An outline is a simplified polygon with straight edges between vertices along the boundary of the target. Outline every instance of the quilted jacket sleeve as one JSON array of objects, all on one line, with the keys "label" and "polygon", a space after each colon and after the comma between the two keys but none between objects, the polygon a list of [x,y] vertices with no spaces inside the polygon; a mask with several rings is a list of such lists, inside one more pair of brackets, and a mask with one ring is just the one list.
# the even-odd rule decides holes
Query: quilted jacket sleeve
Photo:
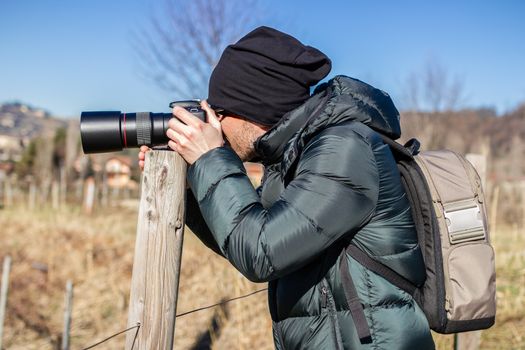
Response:
[{"label": "quilted jacket sleeve", "polygon": [[193,194],[191,190],[187,190],[186,201],[186,224],[195,235],[209,248],[218,254],[223,255],[219,248],[219,247],[202,216],[198,203]]},{"label": "quilted jacket sleeve", "polygon": [[244,275],[252,281],[261,282],[278,278],[306,265],[341,237],[354,234],[373,214],[377,201],[379,181],[373,153],[369,144],[350,128],[328,128],[311,140],[302,153],[293,178],[279,198],[271,207],[266,209],[261,205],[259,197],[246,175],[242,162],[230,148],[217,148],[203,155],[188,169],[188,180],[198,202],[203,216],[223,255]]}]

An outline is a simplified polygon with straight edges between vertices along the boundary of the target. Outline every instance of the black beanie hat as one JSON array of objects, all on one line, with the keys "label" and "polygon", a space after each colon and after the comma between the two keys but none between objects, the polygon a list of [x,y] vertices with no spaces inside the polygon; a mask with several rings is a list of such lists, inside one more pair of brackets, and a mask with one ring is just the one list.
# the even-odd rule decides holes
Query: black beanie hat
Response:
[{"label": "black beanie hat", "polygon": [[312,47],[304,45],[292,36],[268,27],[263,26],[254,30],[242,38],[235,44],[228,46],[224,51],[210,78],[208,102],[212,107],[221,109],[246,118],[260,124],[270,126],[276,124],[284,114],[301,105],[310,95],[310,87],[316,84],[328,74],[331,68],[331,60],[320,51]]}]

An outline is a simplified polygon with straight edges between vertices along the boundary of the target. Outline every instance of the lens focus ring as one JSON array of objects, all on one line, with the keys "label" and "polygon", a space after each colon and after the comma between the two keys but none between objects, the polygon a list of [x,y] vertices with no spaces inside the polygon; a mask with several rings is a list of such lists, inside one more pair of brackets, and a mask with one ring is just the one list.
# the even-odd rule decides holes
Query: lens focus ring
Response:
[{"label": "lens focus ring", "polygon": [[138,112],[136,114],[137,136],[137,143],[140,147],[140,145],[151,145],[151,135],[152,127],[151,120],[149,112]]}]

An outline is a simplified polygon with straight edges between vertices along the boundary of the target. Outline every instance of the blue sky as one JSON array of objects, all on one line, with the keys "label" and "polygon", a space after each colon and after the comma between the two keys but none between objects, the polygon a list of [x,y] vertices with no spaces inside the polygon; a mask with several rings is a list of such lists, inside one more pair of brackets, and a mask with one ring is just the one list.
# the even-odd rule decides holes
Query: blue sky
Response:
[{"label": "blue sky", "polygon": [[[264,13],[261,22],[292,34],[305,43],[317,47],[333,59],[333,69],[330,75],[345,74],[364,80],[390,93],[399,105],[403,106],[403,85],[409,74],[421,71],[429,59],[439,62],[451,76],[456,76],[464,82],[467,106],[495,107],[500,113],[514,108],[525,101],[525,1],[365,1],[289,1],[263,0]],[[144,80],[137,71],[139,58],[133,53],[133,34],[139,26],[147,26],[147,19],[152,10],[159,7],[161,0],[1,0],[0,5],[0,102],[18,100],[47,109],[60,116],[78,117],[82,110],[109,109],[127,111],[167,111],[168,103],[176,97]],[[184,98],[201,96],[180,96]]]}]

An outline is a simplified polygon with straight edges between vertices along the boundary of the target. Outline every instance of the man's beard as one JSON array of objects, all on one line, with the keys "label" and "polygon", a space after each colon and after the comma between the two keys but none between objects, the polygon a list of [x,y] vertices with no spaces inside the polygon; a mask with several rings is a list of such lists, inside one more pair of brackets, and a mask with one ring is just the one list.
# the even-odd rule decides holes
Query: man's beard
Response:
[{"label": "man's beard", "polygon": [[226,145],[233,149],[240,159],[244,162],[250,161],[256,157],[254,142],[257,138],[257,135],[249,127],[245,127],[237,133],[230,139],[224,134],[225,145]]}]

